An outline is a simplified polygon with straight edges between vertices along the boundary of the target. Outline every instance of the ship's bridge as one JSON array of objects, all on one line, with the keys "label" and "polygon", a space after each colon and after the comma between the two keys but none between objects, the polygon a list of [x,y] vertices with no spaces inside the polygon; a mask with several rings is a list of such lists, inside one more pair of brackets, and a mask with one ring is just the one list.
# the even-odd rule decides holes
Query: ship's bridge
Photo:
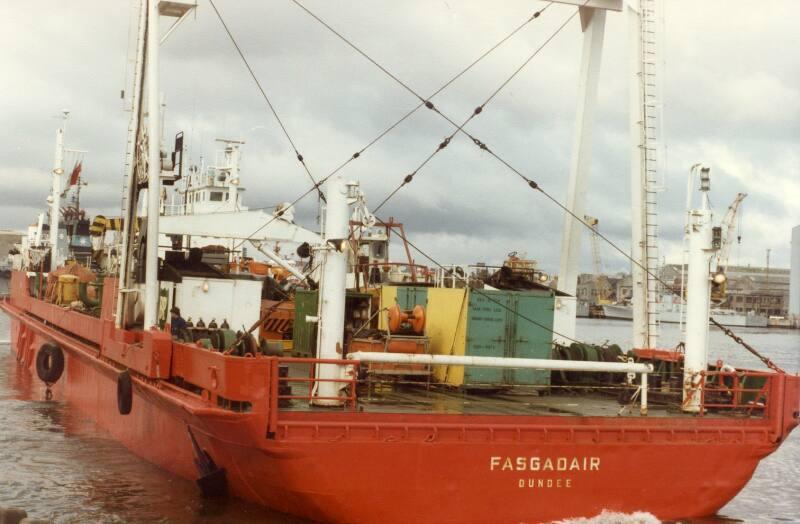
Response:
[{"label": "ship's bridge", "polygon": [[225,139],[216,139],[224,145],[223,149],[216,153],[214,165],[191,166],[182,186],[176,188],[169,203],[164,210],[164,215],[190,215],[244,211],[248,209],[242,202],[242,194],[245,190],[240,184],[239,171],[240,153],[240,146],[245,142]]}]

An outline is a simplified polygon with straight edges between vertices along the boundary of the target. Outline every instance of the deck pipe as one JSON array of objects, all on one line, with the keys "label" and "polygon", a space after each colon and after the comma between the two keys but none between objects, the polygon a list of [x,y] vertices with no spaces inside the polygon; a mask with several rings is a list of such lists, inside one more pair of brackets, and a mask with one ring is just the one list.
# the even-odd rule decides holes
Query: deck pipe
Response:
[{"label": "deck pipe", "polygon": [[448,365],[501,368],[532,369],[558,371],[572,371],[626,373],[636,373],[641,374],[640,414],[647,415],[647,394],[648,384],[647,375],[653,372],[654,368],[651,364],[628,362],[607,362],[520,358],[423,354],[364,352],[354,352],[347,355],[348,359],[361,362],[434,365]]}]

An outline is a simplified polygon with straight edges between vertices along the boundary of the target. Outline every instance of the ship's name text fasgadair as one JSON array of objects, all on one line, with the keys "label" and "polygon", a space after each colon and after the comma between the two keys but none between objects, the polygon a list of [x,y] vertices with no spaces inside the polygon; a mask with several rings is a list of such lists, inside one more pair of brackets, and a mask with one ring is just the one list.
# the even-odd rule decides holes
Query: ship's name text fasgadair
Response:
[{"label": "ship's name text fasgadair", "polygon": [[534,472],[541,471],[569,472],[576,471],[599,471],[600,467],[600,457],[555,457],[521,456],[514,457],[504,456],[491,456],[489,465],[490,471],[530,471]]}]

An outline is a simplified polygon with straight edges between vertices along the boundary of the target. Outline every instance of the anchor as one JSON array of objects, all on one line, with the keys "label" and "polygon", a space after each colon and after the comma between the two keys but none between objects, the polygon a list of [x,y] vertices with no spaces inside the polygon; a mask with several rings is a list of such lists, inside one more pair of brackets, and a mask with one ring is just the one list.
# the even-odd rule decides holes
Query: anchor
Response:
[{"label": "anchor", "polygon": [[195,457],[194,461],[200,475],[196,481],[204,498],[219,497],[227,494],[227,487],[226,472],[224,468],[219,468],[215,463],[207,451],[201,448],[195,438],[190,427],[186,426],[191,441]]}]

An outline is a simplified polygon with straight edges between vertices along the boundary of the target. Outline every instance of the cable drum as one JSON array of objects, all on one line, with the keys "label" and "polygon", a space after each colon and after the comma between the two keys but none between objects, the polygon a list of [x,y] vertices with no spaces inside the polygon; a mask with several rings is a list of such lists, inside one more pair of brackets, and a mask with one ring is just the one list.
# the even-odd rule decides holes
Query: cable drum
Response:
[{"label": "cable drum", "polygon": [[37,375],[41,380],[47,384],[51,384],[57,382],[63,373],[65,365],[65,361],[63,351],[56,344],[46,343],[41,346],[36,357],[36,369]]}]

